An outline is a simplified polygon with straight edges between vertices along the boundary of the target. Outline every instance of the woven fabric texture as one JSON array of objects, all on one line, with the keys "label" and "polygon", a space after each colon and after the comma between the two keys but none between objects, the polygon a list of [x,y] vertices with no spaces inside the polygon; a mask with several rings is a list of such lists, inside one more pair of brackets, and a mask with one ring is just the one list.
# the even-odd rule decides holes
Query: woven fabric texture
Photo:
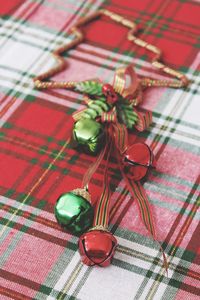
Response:
[{"label": "woven fabric texture", "polygon": [[[15,0],[1,1],[0,8],[0,189],[1,244],[0,251],[0,300],[16,299],[20,300],[29,299],[125,300],[141,299],[148,300],[198,300],[200,293],[200,233],[199,214],[200,127],[199,80],[200,42],[199,36],[200,10],[199,1],[172,0],[106,0]],[[153,122],[148,130],[140,134],[134,131],[129,135],[130,141],[135,138],[150,145],[156,142],[154,151],[157,161],[157,169],[153,170],[144,185],[152,208],[158,238],[169,260],[169,271],[168,278],[162,266],[163,260],[157,244],[149,236],[140,218],[138,207],[129,194],[113,158],[109,173],[111,177],[112,202],[110,230],[114,233],[119,243],[112,265],[106,268],[88,267],[82,264],[77,249],[78,238],[67,233],[58,226],[53,211],[55,202],[60,194],[79,187],[89,164],[93,162],[95,158],[69,147],[68,140],[72,113],[85,106],[81,94],[65,90],[38,91],[34,87],[32,78],[55,64],[50,52],[70,40],[67,32],[79,18],[95,11],[102,7],[122,15],[136,22],[139,27],[138,36],[162,49],[164,62],[187,75],[192,82],[187,89],[151,88],[145,92],[142,107],[153,112]],[[53,78],[57,80],[81,80],[96,78],[112,83],[115,68],[133,63],[138,75],[155,77],[159,75],[151,66],[149,53],[134,45],[126,39],[127,29],[104,17],[83,28],[87,39],[75,49],[63,54],[68,63],[67,69]],[[103,176],[103,171],[100,167],[91,182],[91,192],[94,199],[100,193]]]}]

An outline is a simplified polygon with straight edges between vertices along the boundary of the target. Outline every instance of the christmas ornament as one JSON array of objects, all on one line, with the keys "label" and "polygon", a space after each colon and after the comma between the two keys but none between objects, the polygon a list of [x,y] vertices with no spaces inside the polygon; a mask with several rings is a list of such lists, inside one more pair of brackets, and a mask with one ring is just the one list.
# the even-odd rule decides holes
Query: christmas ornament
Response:
[{"label": "christmas ornament", "polygon": [[[140,127],[141,122],[145,124],[147,118],[148,112],[146,112],[143,114],[136,109],[135,104],[140,101],[140,93],[138,96],[137,86],[131,82],[135,79],[136,81],[136,76],[134,72],[133,67],[129,66],[127,67],[118,69],[116,73],[115,73],[113,85],[107,84],[102,85],[97,81],[87,81],[81,83],[81,91],[88,94],[84,98],[87,105],[87,108],[73,114],[73,117],[76,121],[84,118],[96,120],[99,118],[102,118],[104,113],[108,112],[113,109],[116,115],[116,117],[121,123],[125,124],[128,129],[133,129],[134,127],[141,131],[145,129]],[[130,77],[130,81],[133,86],[129,85],[125,89],[125,85],[127,85],[126,76]],[[119,89],[118,84],[120,80],[121,89]],[[95,96],[95,90],[97,93]],[[94,97],[91,99],[90,97]]]},{"label": "christmas ornament", "polygon": [[110,231],[93,229],[88,232],[84,233],[79,239],[79,243],[78,244],[82,262],[87,265],[89,266],[93,266],[95,265],[99,266],[104,267],[108,266],[111,262],[117,245],[117,241],[116,238],[109,232]]},{"label": "christmas ornament", "polygon": [[151,167],[155,167],[155,161],[154,156],[152,151],[148,145],[144,143],[136,143],[130,146],[129,146],[127,150],[125,151],[123,161],[126,175],[133,180],[139,180],[145,177],[148,171]]},{"label": "christmas ornament", "polygon": [[[100,164],[104,159],[104,177],[102,183],[102,191],[95,208],[93,222],[92,221],[93,214],[91,204],[87,201],[87,197],[73,191],[65,194],[60,197],[55,207],[55,214],[59,223],[75,234],[89,230],[82,234],[79,240],[79,249],[83,263],[90,265],[106,266],[110,264],[117,244],[115,237],[108,231],[110,206],[110,192],[108,178],[108,168],[111,152],[116,155],[118,163],[117,167],[121,173],[129,191],[139,208],[141,220],[151,236],[158,244],[163,256],[165,270],[168,268],[166,256],[163,249],[157,241],[153,217],[147,195],[140,181],[146,176],[151,167],[155,167],[155,161],[152,151],[149,146],[143,143],[128,144],[128,130],[143,131],[149,127],[152,121],[152,112],[142,110],[137,107],[143,100],[143,91],[149,87],[169,87],[173,88],[188,87],[189,81],[186,76],[160,62],[161,56],[161,49],[135,36],[137,27],[135,23],[119,15],[104,9],[102,9],[88,16],[80,19],[70,30],[74,37],[72,41],[53,52],[57,65],[46,72],[34,78],[35,86],[40,89],[66,88],[84,94],[86,108],[74,113],[73,117],[75,121],[73,132],[73,137],[76,142],[85,151],[92,154],[98,153],[96,160],[85,173],[82,184],[83,190],[87,186]],[[172,79],[156,79],[144,77],[138,77],[134,70],[133,65],[119,68],[115,71],[113,83],[105,83],[98,79],[78,82],[72,81],[57,82],[44,80],[56,74],[65,68],[65,61],[60,54],[75,47],[83,41],[84,37],[80,27],[103,15],[129,29],[127,36],[128,40],[152,53],[152,66],[166,75],[170,75]]]},{"label": "christmas ornament", "polygon": [[103,140],[103,134],[104,134],[102,125],[94,120],[88,119],[83,118],[76,122],[74,126],[73,132],[73,136],[76,141],[77,141],[78,145],[82,145],[86,152],[89,152],[95,154],[98,150]]},{"label": "christmas ornament", "polygon": [[79,235],[90,227],[91,227],[93,220],[93,216],[94,214],[92,205],[90,203],[90,194],[84,189],[75,189],[74,191],[68,192],[64,194],[59,197],[55,206],[55,216],[59,224],[70,233],[77,235]]}]

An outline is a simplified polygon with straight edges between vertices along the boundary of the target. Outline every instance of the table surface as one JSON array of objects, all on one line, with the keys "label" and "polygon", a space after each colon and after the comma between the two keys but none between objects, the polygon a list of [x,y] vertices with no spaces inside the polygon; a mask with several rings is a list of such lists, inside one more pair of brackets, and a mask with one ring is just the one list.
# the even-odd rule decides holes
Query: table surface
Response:
[{"label": "table surface", "polygon": [[[199,147],[200,112],[199,95],[199,20],[200,10],[199,1],[173,0],[153,0],[134,1],[124,0],[88,0],[84,1],[62,0],[14,0],[1,2],[0,9],[0,118],[0,150],[1,260],[1,278],[0,299],[79,299],[83,300],[178,299],[199,299],[200,292],[199,245],[199,168],[200,164]],[[80,186],[83,175],[94,158],[84,153],[80,153],[68,146],[63,147],[68,137],[72,113],[85,105],[81,95],[72,91],[62,90],[40,91],[34,89],[32,78],[52,66],[54,61],[50,53],[60,45],[69,41],[68,30],[80,17],[95,11],[101,7],[120,13],[139,25],[139,36],[162,49],[164,62],[184,73],[192,82],[187,89],[154,88],[146,90],[142,107],[153,112],[153,122],[149,129],[142,133],[130,133],[130,140],[136,136],[138,141],[144,141],[149,145],[156,142],[154,151],[157,161],[157,169],[152,172],[144,184],[152,209],[158,238],[166,252],[169,262],[169,271],[168,278],[162,267],[162,256],[157,245],[149,236],[140,218],[137,204],[131,198],[115,164],[110,171],[112,179],[112,200],[110,229],[116,237],[119,244],[111,266],[104,268],[91,268],[82,264],[77,249],[78,238],[67,233],[57,225],[53,212],[54,204],[59,195]],[[55,76],[54,80],[83,80],[91,78],[100,78],[104,81],[111,82],[117,67],[133,63],[138,74],[155,77],[157,73],[151,66],[148,54],[126,40],[126,29],[103,17],[85,28],[86,41],[64,56],[68,62],[68,69]],[[91,191],[94,198],[101,192],[102,169],[100,168],[91,182]]]}]

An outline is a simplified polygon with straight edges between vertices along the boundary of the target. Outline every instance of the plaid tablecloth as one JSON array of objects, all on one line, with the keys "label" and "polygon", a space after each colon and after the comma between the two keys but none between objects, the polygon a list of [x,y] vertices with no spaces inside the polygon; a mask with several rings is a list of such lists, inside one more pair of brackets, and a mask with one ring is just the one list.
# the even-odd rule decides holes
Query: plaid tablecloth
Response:
[{"label": "plaid tablecloth", "polygon": [[[199,243],[200,239],[199,188],[199,171],[200,165],[199,146],[200,112],[199,95],[199,30],[200,10],[199,1],[173,0],[132,0],[85,0],[15,0],[0,2],[0,117],[0,163],[1,247],[0,300],[15,299],[75,299],[88,300],[173,299],[190,300],[199,299],[200,292]],[[150,238],[141,221],[136,203],[132,201],[117,170],[112,168],[112,192],[111,229],[117,238],[119,243],[112,265],[106,268],[90,268],[81,264],[77,248],[77,238],[68,234],[57,225],[53,212],[54,203],[60,194],[80,186],[83,174],[94,158],[65,146],[71,114],[84,105],[81,95],[64,90],[40,91],[34,89],[32,79],[36,75],[46,70],[55,63],[50,52],[60,45],[69,41],[67,31],[80,16],[96,11],[100,6],[126,16],[137,23],[140,29],[140,37],[158,46],[163,50],[165,62],[186,74],[194,82],[186,89],[152,88],[146,92],[143,107],[152,111],[154,120],[148,131],[137,136],[138,141],[144,141],[150,145],[156,141],[157,145],[155,149],[157,167],[144,185],[151,203],[157,230],[157,235],[170,261],[168,278],[162,266],[162,256],[156,243]],[[85,29],[87,40],[78,47],[64,55],[69,62],[68,69],[55,77],[56,80],[98,78],[111,82],[116,68],[133,62],[139,75],[156,75],[149,62],[148,54],[126,40],[126,29],[103,17]],[[102,179],[101,168],[93,178],[91,190],[94,197],[99,192]]]}]

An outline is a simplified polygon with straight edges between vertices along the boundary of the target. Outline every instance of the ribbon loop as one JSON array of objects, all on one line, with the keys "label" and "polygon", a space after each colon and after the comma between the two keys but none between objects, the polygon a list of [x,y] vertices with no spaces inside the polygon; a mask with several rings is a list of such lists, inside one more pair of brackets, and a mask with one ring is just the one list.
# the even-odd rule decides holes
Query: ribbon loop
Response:
[{"label": "ribbon loop", "polygon": [[[114,90],[118,93],[124,98],[128,100],[128,101],[136,106],[140,103],[142,99],[141,94],[142,88],[139,80],[137,74],[136,74],[132,65],[127,66],[129,67],[124,67],[116,69],[113,85]],[[127,77],[129,77],[129,80],[127,80]]]}]

